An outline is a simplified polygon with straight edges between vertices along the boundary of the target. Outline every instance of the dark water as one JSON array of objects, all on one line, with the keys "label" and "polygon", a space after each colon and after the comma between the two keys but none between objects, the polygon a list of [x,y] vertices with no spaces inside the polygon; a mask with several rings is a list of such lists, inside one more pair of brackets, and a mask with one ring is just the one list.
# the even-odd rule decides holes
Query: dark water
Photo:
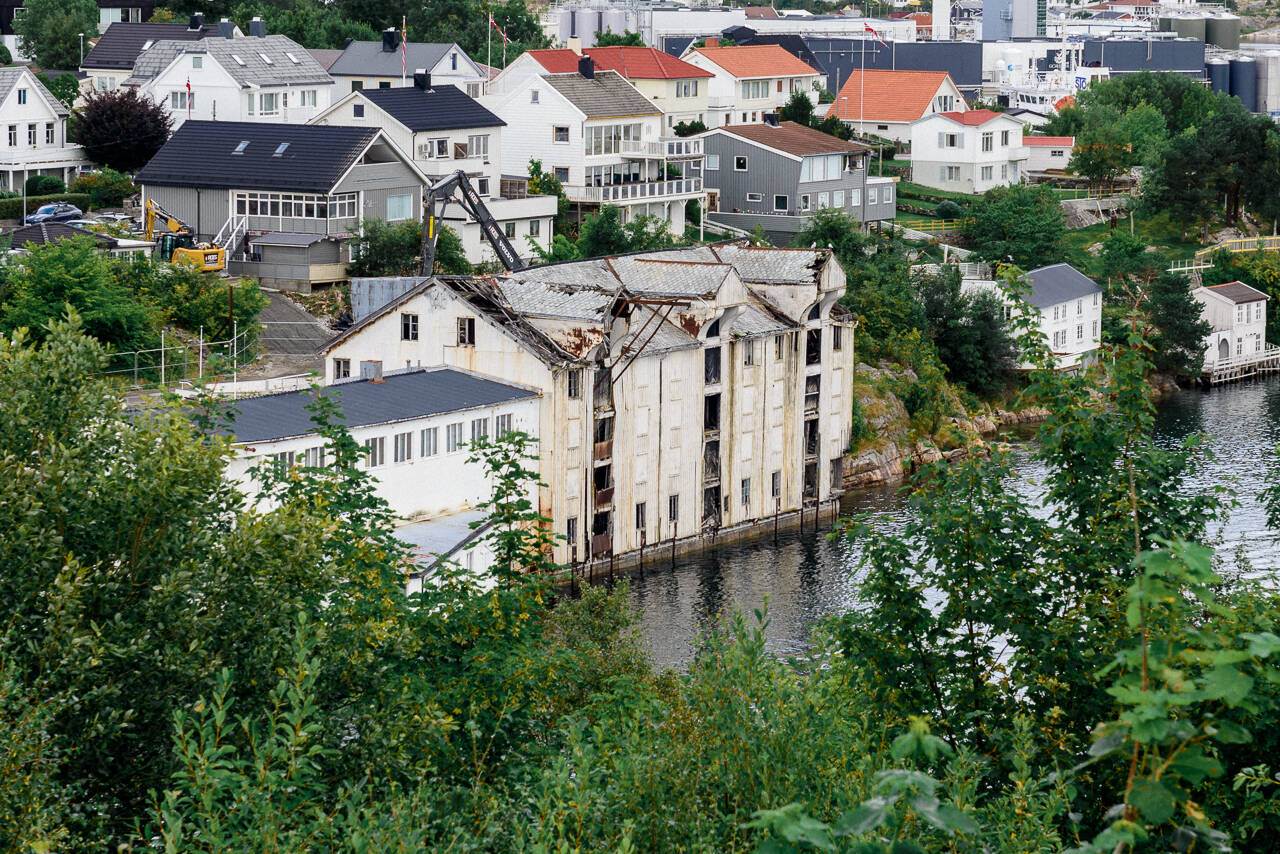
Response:
[{"label": "dark water", "polygon": [[[723,613],[739,608],[749,615],[768,599],[769,646],[782,655],[803,653],[812,625],[827,615],[847,610],[854,601],[857,587],[855,545],[812,531],[782,533],[775,544],[772,536],[747,544],[733,544],[670,562],[651,563],[646,573],[631,578],[631,593],[642,633],[658,666],[681,666],[692,657],[697,638]],[[1224,508],[1224,522],[1212,531],[1220,555],[1233,563],[1240,554],[1258,575],[1270,575],[1280,564],[1280,534],[1267,528],[1263,509],[1257,498],[1266,481],[1280,438],[1280,376],[1206,391],[1185,390],[1163,401],[1156,420],[1157,442],[1173,447],[1194,434],[1204,434],[1208,456],[1190,486],[1228,485],[1237,505]],[[860,490],[843,498],[842,514],[871,513],[878,529],[895,530],[905,523],[909,509],[896,489]],[[1031,458],[1029,444],[1015,444],[1018,478],[1012,487],[1037,498],[1043,469]]]}]

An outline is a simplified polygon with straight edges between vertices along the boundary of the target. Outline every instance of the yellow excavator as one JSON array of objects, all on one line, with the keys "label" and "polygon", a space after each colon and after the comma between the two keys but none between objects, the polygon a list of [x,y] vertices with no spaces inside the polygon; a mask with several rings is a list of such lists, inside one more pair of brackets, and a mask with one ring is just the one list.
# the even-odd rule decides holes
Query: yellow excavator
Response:
[{"label": "yellow excavator", "polygon": [[[190,266],[201,271],[223,271],[226,267],[226,253],[224,248],[208,242],[196,242],[190,227],[152,200],[147,198],[144,208],[144,236],[149,241],[156,241],[153,256],[172,263]],[[167,231],[157,235],[157,222],[161,223]]]}]

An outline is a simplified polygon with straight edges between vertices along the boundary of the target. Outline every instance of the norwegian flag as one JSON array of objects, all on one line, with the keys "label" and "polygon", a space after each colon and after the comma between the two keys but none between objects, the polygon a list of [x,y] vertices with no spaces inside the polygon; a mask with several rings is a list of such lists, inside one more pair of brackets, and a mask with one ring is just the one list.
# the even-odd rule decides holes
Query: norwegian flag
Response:
[{"label": "norwegian flag", "polygon": [[407,75],[407,27],[402,19],[401,45],[402,51],[402,78]]},{"label": "norwegian flag", "polygon": [[872,35],[872,36],[878,43],[887,48],[889,45],[883,40],[878,32],[869,25],[864,25],[864,30]]},{"label": "norwegian flag", "polygon": [[498,32],[503,41],[504,45],[509,42],[509,40],[505,33],[495,21],[492,14],[490,12],[489,19],[489,25]]}]

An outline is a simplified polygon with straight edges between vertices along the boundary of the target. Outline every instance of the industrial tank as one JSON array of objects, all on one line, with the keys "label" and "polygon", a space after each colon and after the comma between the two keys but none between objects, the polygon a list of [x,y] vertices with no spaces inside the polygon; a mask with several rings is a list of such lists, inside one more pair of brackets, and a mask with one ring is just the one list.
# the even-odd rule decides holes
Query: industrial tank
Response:
[{"label": "industrial tank", "polygon": [[1176,17],[1173,22],[1174,30],[1180,37],[1204,42],[1206,34],[1206,19],[1203,15],[1187,14]]},{"label": "industrial tank", "polygon": [[1242,20],[1237,16],[1224,13],[1207,18],[1205,23],[1206,31],[1206,43],[1211,44],[1226,50],[1239,50]]},{"label": "industrial tank", "polygon": [[1215,58],[1206,61],[1206,71],[1211,90],[1216,93],[1230,93],[1230,67],[1227,59]]},{"label": "industrial tank", "polygon": [[1257,110],[1257,65],[1254,60],[1246,57],[1239,57],[1230,59],[1230,93],[1239,98],[1245,107],[1252,112]]},{"label": "industrial tank", "polygon": [[1171,16],[1160,16],[1158,19],[1158,31],[1163,32],[1172,32],[1174,29],[1174,18]]},{"label": "industrial tank", "polygon": [[558,14],[558,26],[559,42],[562,43],[566,42],[568,38],[576,36],[577,34],[574,28],[574,20],[575,12],[570,9],[561,9]]},{"label": "industrial tank", "polygon": [[602,28],[601,32],[610,31],[620,36],[629,29],[628,24],[628,17],[625,9],[612,8],[603,12]]}]

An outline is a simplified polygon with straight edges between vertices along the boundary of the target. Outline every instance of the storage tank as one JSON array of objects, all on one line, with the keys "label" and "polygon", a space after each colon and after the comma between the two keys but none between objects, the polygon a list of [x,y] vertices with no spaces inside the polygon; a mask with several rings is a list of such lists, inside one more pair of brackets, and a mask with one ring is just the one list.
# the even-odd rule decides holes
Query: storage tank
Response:
[{"label": "storage tank", "polygon": [[1253,59],[1244,57],[1230,59],[1230,93],[1239,98],[1245,107],[1252,112],[1257,110],[1257,64]]},{"label": "storage tank", "polygon": [[1174,31],[1181,37],[1203,42],[1206,35],[1206,19],[1203,15],[1188,14],[1175,17],[1173,24]]},{"label": "storage tank", "polygon": [[1268,51],[1255,56],[1258,83],[1256,112],[1273,114],[1280,111],[1280,56],[1273,52]]},{"label": "storage tank", "polygon": [[1206,62],[1206,72],[1211,90],[1216,93],[1230,93],[1230,67],[1227,59],[1215,58]]},{"label": "storage tank", "polygon": [[602,32],[611,31],[615,34],[621,35],[629,29],[626,10],[617,8],[611,8],[603,13],[603,22]]},{"label": "storage tank", "polygon": [[1242,20],[1237,16],[1224,13],[1207,18],[1205,23],[1206,31],[1206,43],[1211,44],[1226,50],[1239,50]]},{"label": "storage tank", "polygon": [[1172,32],[1174,29],[1174,18],[1171,16],[1160,16],[1158,19],[1158,31],[1163,32]]},{"label": "storage tank", "polygon": [[558,14],[558,27],[559,43],[565,43],[569,37],[573,37],[577,35],[574,29],[574,11],[567,9],[561,9]]}]

